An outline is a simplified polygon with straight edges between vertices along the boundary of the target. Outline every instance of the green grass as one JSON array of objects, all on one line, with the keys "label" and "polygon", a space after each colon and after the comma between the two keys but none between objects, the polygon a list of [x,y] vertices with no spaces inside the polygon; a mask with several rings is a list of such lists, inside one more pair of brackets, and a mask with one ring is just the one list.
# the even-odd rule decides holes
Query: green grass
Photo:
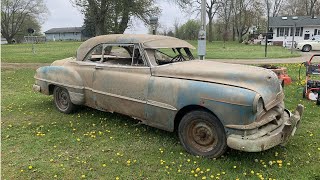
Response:
[{"label": "green grass", "polygon": [[[30,44],[1,45],[1,61],[11,63],[50,63],[56,60],[74,56],[77,49],[82,42],[49,42],[42,44],[35,44],[35,48],[36,52],[34,55],[32,52],[32,45]],[[207,43],[207,52],[206,59],[253,59],[264,58],[264,46],[258,45],[248,45],[240,44],[237,42],[226,42],[226,48],[223,48],[223,42],[218,41],[218,42]],[[290,51],[278,46],[268,46],[268,58],[280,58],[297,57],[301,55],[295,51],[292,55]],[[190,43],[197,47],[197,41],[190,41]],[[197,57],[197,50],[193,50],[194,57]]]},{"label": "green grass", "polygon": [[35,44],[35,54],[33,54],[32,49],[32,45],[30,44],[23,44],[1,45],[1,61],[3,62],[14,63],[50,63],[56,60],[63,59],[69,57],[75,56],[77,48],[80,46],[81,42],[71,42],[67,41],[69,42],[51,42],[40,44]]},{"label": "green grass", "polygon": [[[221,179],[259,179],[259,175],[266,179],[270,178],[279,179],[319,179],[320,175],[320,134],[319,107],[313,102],[301,99],[302,93],[297,81],[298,65],[283,65],[289,68],[289,73],[296,82],[285,88],[286,97],[285,101],[288,108],[292,111],[298,103],[302,103],[306,108],[300,127],[285,147],[276,147],[260,153],[247,153],[229,149],[223,157],[216,159],[208,159],[187,154],[180,144],[176,134],[167,132],[139,124],[132,119],[121,115],[102,112],[88,108],[81,108],[77,113],[69,115],[59,113],[53,105],[52,98],[32,91],[34,70],[25,69],[17,70],[2,70],[2,103],[1,110],[2,114],[1,127],[2,134],[1,143],[1,179],[56,179],[82,179],[112,179],[157,179],[201,179],[204,175],[208,179],[212,175]],[[195,172],[197,168],[201,168],[199,172]]]},{"label": "green grass", "polygon": [[[265,58],[265,47],[261,45],[250,45],[240,44],[237,42],[226,42],[226,45],[224,49],[223,46],[223,42],[221,41],[215,41],[210,43],[208,42],[207,44],[206,59],[258,59]],[[295,53],[291,54],[291,51],[283,48],[284,47],[278,46],[268,46],[268,51],[267,58],[281,58],[298,57],[301,55],[297,52],[293,52]],[[191,44],[197,48],[197,41],[190,41]],[[194,56],[197,57],[197,50],[193,51]]]}]

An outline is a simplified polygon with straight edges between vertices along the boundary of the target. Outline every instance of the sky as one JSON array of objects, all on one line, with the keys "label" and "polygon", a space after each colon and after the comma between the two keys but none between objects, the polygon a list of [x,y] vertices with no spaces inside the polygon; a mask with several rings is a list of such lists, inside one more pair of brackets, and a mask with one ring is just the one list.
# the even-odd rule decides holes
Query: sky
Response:
[{"label": "sky", "polygon": [[[45,19],[44,23],[42,25],[42,32],[46,31],[52,28],[67,27],[79,27],[83,25],[83,16],[77,8],[73,6],[69,0],[44,0],[47,6],[49,13]],[[173,29],[173,25],[176,20],[181,24],[182,24],[192,17],[181,11],[179,9],[175,4],[164,1],[158,1],[158,6],[162,9],[162,13],[159,17],[159,22],[161,26],[167,29]],[[127,29],[125,33],[140,34],[144,34],[148,33],[148,29],[140,20],[134,19],[133,24],[134,26]]]}]

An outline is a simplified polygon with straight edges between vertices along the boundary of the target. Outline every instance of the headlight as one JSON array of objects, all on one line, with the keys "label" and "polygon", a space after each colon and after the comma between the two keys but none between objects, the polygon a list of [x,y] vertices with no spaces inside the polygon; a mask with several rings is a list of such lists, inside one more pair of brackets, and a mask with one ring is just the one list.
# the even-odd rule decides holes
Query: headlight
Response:
[{"label": "headlight", "polygon": [[263,111],[264,109],[263,102],[262,98],[259,98],[257,106],[257,114],[260,115]]},{"label": "headlight", "polygon": [[262,97],[260,95],[256,95],[256,96],[253,103],[253,112],[259,115],[260,114],[264,111],[264,107]]}]

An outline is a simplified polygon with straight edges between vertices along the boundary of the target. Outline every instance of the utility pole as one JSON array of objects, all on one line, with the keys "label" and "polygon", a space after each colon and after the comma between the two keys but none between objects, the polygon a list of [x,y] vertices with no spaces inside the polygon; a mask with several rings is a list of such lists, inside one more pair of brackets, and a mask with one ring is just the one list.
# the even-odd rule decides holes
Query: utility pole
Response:
[{"label": "utility pole", "polygon": [[269,23],[270,9],[269,2],[270,1],[266,0],[267,6],[267,32],[265,38],[265,57],[267,57],[267,46],[268,42],[269,28]]},{"label": "utility pole", "polygon": [[200,60],[204,60],[205,59],[206,51],[206,0],[202,0],[201,3],[201,26],[198,37],[198,55]]}]

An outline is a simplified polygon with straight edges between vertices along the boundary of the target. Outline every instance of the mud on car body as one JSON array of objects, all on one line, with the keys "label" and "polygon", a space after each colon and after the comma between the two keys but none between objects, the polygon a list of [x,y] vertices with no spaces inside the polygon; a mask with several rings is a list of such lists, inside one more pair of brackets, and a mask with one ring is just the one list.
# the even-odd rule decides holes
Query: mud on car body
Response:
[{"label": "mud on car body", "polygon": [[64,113],[72,113],[80,104],[104,111],[121,113],[139,120],[144,124],[168,131],[176,131],[184,148],[191,154],[209,157],[219,157],[225,152],[227,147],[243,151],[252,152],[262,151],[287,142],[290,136],[294,134],[302,116],[303,106],[298,104],[296,111],[292,113],[285,109],[283,90],[276,75],[271,71],[266,69],[250,66],[195,60],[190,50],[195,48],[185,41],[171,37],[148,35],[104,35],[87,40],[78,48],[76,57],[55,61],[49,66],[39,68],[35,75],[36,82],[33,87],[35,91],[48,95],[53,95],[55,104],[58,110]]}]

